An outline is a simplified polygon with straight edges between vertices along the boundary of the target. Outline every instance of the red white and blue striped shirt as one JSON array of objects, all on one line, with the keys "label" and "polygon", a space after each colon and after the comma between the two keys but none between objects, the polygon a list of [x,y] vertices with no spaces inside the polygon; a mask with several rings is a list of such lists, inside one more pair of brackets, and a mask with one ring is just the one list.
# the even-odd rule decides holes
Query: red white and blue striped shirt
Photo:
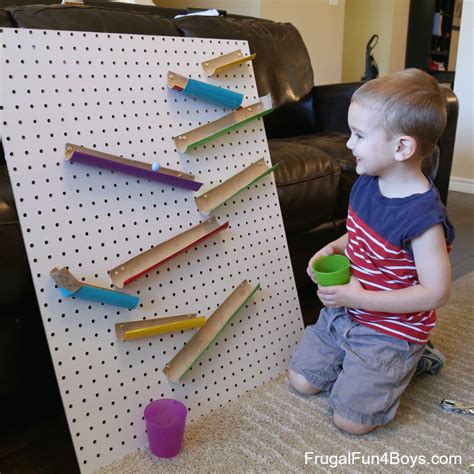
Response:
[{"label": "red white and blue striped shirt", "polygon": [[[410,241],[434,225],[441,223],[444,227],[448,252],[454,239],[454,229],[448,218],[445,208],[433,183],[427,192],[402,198],[387,198],[380,193],[377,177],[362,175],[355,183],[351,192],[347,222],[348,240],[346,254],[351,262],[351,271],[366,290],[377,291],[389,291],[406,288],[418,284],[418,277],[414,259],[410,247]],[[395,337],[414,343],[424,344],[428,341],[429,335],[436,322],[436,314],[434,310],[408,314],[397,314],[367,311],[360,309],[347,308],[348,314],[354,321]]]}]

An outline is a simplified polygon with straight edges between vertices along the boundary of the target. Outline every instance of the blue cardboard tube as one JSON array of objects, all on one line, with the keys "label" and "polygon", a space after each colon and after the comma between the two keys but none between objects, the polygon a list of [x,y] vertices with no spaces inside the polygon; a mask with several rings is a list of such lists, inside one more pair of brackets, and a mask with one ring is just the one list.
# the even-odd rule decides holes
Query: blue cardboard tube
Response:
[{"label": "blue cardboard tube", "polygon": [[131,309],[135,309],[138,305],[139,301],[139,297],[124,293],[106,289],[104,288],[100,288],[87,285],[83,285],[77,292],[73,292],[65,288],[59,288],[63,296],[68,297],[73,296],[81,299],[98,302]]},{"label": "blue cardboard tube", "polygon": [[201,100],[219,105],[231,109],[236,109],[241,106],[244,96],[243,94],[232,91],[216,86],[192,79],[188,79],[187,85],[183,91],[186,94]]}]

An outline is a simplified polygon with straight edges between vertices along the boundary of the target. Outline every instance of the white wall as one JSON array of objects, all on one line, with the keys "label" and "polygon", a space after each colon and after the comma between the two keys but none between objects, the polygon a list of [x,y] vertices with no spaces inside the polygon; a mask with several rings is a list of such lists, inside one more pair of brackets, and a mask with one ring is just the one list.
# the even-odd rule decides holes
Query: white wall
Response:
[{"label": "white wall", "polygon": [[451,37],[449,53],[448,70],[451,71],[456,70],[456,63],[458,51],[459,39],[459,31],[453,30],[452,29],[451,36]]},{"label": "white wall", "polygon": [[[154,0],[154,4],[161,7],[184,9],[188,7],[193,8],[207,8],[212,9],[214,8],[227,11],[227,12],[242,15],[260,17],[260,0]],[[138,3],[151,1],[152,0],[134,0]]]},{"label": "white wall", "polygon": [[460,105],[459,118],[457,128],[451,183],[451,188],[468,192],[474,192],[474,167],[473,163],[474,157],[474,88],[473,84],[474,72],[473,63],[474,55],[473,51],[474,43],[474,0],[464,0],[456,65],[454,91],[458,97]]},{"label": "white wall", "polygon": [[331,6],[329,0],[261,0],[261,17],[276,21],[292,23],[299,31],[308,50],[314,72],[315,84],[341,83],[342,73],[342,54],[345,6],[345,0],[333,0]]},{"label": "white wall", "polygon": [[394,0],[394,5],[392,23],[392,31],[390,55],[389,73],[405,69],[405,57],[407,40],[410,0]]},{"label": "white wall", "polygon": [[342,78],[344,82],[359,81],[365,70],[365,51],[367,42],[373,34],[377,34],[379,38],[378,42],[372,53],[378,65],[380,77],[404,68],[409,9],[409,0],[346,0],[343,47]]},{"label": "white wall", "polygon": [[298,29],[308,50],[315,77],[315,84],[341,83],[342,67],[342,50],[344,23],[345,0],[227,0],[154,0],[155,5],[178,8],[195,7],[214,8],[226,10],[231,13],[259,17],[281,22],[290,22]]}]

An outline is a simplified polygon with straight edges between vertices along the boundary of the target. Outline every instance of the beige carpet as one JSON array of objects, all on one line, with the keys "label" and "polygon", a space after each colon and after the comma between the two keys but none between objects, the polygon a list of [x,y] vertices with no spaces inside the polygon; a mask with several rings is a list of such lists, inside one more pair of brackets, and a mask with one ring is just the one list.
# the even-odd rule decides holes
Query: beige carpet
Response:
[{"label": "beige carpet", "polygon": [[[297,472],[308,470],[315,472],[407,472],[414,463],[413,471],[422,472],[474,472],[468,466],[474,462],[474,416],[447,413],[439,407],[440,399],[448,398],[474,402],[474,381],[472,375],[472,348],[474,271],[454,282],[450,303],[439,312],[439,323],[432,337],[435,345],[447,355],[447,364],[438,376],[424,374],[414,379],[404,396],[396,419],[388,425],[362,437],[350,436],[339,431],[333,424],[326,395],[304,397],[290,389],[285,374],[249,393],[222,409],[201,418],[187,427],[183,449],[178,457],[168,460],[157,459],[146,449],[140,450],[105,468],[99,470],[100,474],[111,473],[142,473],[285,472]],[[410,461],[407,465],[408,456],[423,456],[428,464],[434,456],[459,455],[462,459],[461,464],[441,465],[424,465]],[[352,464],[340,465],[334,470],[329,463],[336,461],[335,456],[349,456],[350,451],[361,458]],[[317,466],[312,460],[305,466],[305,452],[314,452],[314,456],[322,455]],[[384,463],[384,452],[395,461],[399,459],[399,465]],[[381,464],[367,464],[372,456],[379,456]]]}]

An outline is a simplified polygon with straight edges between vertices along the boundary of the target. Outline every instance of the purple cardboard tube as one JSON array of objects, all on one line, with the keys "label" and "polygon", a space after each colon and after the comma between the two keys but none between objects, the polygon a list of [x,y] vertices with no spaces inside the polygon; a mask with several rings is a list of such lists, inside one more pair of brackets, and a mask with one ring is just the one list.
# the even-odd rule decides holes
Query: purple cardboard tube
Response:
[{"label": "purple cardboard tube", "polygon": [[195,191],[199,190],[202,184],[184,175],[180,177],[178,172],[174,172],[160,167],[158,171],[154,171],[151,165],[144,163],[117,157],[116,158],[111,155],[107,156],[97,156],[91,153],[75,149],[69,161],[93,166],[131,175],[146,179],[156,181],[168,185],[187,189]]}]

